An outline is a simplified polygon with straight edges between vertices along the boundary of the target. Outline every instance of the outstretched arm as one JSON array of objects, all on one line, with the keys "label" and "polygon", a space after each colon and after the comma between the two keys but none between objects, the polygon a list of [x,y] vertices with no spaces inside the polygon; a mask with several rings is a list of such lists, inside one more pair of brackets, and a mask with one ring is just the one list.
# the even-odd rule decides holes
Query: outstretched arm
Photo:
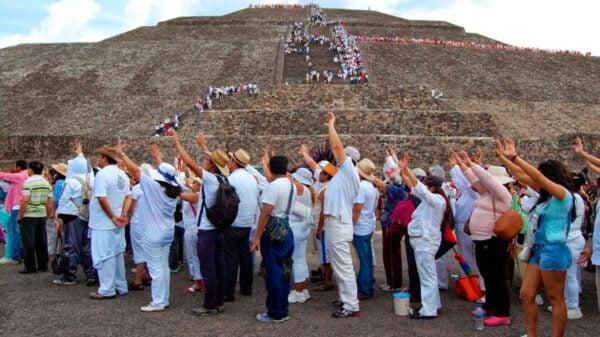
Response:
[{"label": "outstretched arm", "polygon": [[346,158],[346,156],[343,145],[335,128],[335,122],[336,118],[334,113],[331,111],[328,115],[328,118],[325,124],[327,126],[330,145],[331,149],[336,160],[339,166]]},{"label": "outstretched arm", "polygon": [[495,155],[502,163],[511,173],[516,179],[528,186],[532,187],[534,190],[539,191],[539,186],[531,179],[527,173],[517,165],[509,160],[503,153],[503,147],[500,141],[496,139],[496,144]]},{"label": "outstretched arm", "polygon": [[138,181],[140,180],[141,169],[123,152],[122,143],[120,136],[117,140],[117,143],[115,147],[118,156],[119,156],[128,172]]},{"label": "outstretched arm", "polygon": [[152,156],[155,160],[157,165],[163,164],[162,163],[161,152],[159,147],[157,144],[153,144],[151,148],[151,152]]},{"label": "outstretched arm", "polygon": [[600,166],[600,158],[594,156],[586,152],[583,147],[583,143],[581,138],[580,137],[576,137],[574,149],[576,154],[580,155],[581,156],[592,164],[596,166]]},{"label": "outstretched arm", "polygon": [[303,144],[302,144],[300,148],[299,153],[304,159],[305,161],[309,166],[314,173],[318,167],[318,165],[313,158],[309,155],[307,147]]},{"label": "outstretched arm", "polygon": [[203,170],[191,157],[181,144],[179,138],[178,133],[175,131],[173,134],[173,141],[179,155],[182,159],[185,165],[191,169],[198,177],[203,178]]}]

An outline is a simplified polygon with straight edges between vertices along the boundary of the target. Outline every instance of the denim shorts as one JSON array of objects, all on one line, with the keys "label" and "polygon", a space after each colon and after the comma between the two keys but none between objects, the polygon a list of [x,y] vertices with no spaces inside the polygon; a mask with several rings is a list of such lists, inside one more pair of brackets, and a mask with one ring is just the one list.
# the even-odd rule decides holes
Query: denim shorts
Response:
[{"label": "denim shorts", "polygon": [[538,265],[541,270],[550,271],[566,271],[570,266],[572,262],[571,252],[565,243],[543,243],[545,244],[534,245],[533,249],[533,253],[529,262],[531,264]]}]

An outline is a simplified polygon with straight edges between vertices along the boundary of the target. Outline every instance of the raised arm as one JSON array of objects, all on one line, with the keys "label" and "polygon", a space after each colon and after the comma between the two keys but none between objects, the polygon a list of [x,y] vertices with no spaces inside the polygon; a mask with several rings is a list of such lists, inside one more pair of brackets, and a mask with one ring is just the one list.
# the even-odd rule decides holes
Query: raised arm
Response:
[{"label": "raised arm", "polygon": [[153,144],[151,148],[151,152],[152,156],[155,160],[158,167],[163,162],[161,156],[161,152],[159,147],[157,144]]},{"label": "raised arm", "polygon": [[125,154],[122,147],[122,142],[120,138],[121,137],[119,137],[116,144],[115,149],[118,156],[119,156],[128,172],[138,181],[140,180],[140,176],[141,172],[140,168]]},{"label": "raised arm", "polygon": [[333,154],[339,166],[346,158],[346,156],[343,145],[335,128],[335,122],[336,118],[334,113],[330,112],[328,115],[328,118],[325,124],[327,126],[330,145]]},{"label": "raised arm", "polygon": [[535,189],[538,187],[538,191],[542,188],[546,190],[550,194],[559,200],[563,200],[567,193],[564,187],[552,181],[546,177],[534,167],[517,154],[513,140],[507,138],[504,141],[504,149],[503,153],[505,157],[522,169],[530,178],[532,181],[533,185],[529,185]]},{"label": "raised arm", "polygon": [[176,130],[173,134],[173,141],[179,155],[186,166],[199,177],[202,179],[203,177],[203,170],[191,157],[183,147],[180,142],[179,137]]},{"label": "raised arm", "polygon": [[317,162],[309,155],[307,147],[303,144],[302,144],[300,148],[299,153],[304,159],[305,161],[309,166],[313,172],[317,170],[318,166]]},{"label": "raised arm", "polygon": [[591,163],[590,161],[586,160],[586,167],[587,167],[595,174],[599,176],[600,176],[600,167],[597,166]]},{"label": "raised arm", "polygon": [[401,175],[404,181],[408,187],[413,188],[417,185],[419,181],[418,180],[415,176],[412,171],[408,166],[409,160],[409,156],[408,154],[404,154],[402,160],[399,160],[398,163],[399,166],[401,171]]},{"label": "raised arm", "polygon": [[581,138],[580,137],[576,137],[574,149],[575,153],[581,156],[587,161],[588,161],[594,165],[600,167],[600,158],[594,156],[586,152],[583,147],[583,143]]}]

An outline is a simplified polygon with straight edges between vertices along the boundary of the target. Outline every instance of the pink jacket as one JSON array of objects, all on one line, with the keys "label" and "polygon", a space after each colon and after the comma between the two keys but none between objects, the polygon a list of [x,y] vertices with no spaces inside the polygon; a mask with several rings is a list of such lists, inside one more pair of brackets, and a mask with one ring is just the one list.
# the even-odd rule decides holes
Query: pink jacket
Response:
[{"label": "pink jacket", "polygon": [[[512,205],[512,197],[509,191],[484,169],[474,164],[468,171],[464,172],[464,175],[472,186],[481,196],[476,200],[473,212],[470,219],[470,225],[471,236],[473,240],[487,240],[495,236],[494,229],[495,222],[502,214],[510,209]],[[493,214],[494,205],[496,213]]]},{"label": "pink jacket", "polygon": [[14,206],[18,206],[21,200],[22,196],[23,183],[29,178],[27,170],[24,170],[18,173],[10,173],[0,172],[0,179],[10,183],[11,184],[8,190],[4,205],[6,212],[10,214]]}]

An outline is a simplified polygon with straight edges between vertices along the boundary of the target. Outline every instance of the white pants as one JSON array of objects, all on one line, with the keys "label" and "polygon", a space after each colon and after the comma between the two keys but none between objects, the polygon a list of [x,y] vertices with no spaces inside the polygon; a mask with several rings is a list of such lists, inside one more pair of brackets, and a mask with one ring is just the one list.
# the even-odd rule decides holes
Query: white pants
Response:
[{"label": "white pants", "polygon": [[146,256],[144,244],[142,242],[142,235],[143,229],[142,225],[138,224],[133,224],[133,222],[130,226],[130,237],[133,254],[134,263],[137,264],[146,263]]},{"label": "white pants", "polygon": [[294,283],[301,283],[306,281],[309,276],[308,267],[306,259],[306,255],[307,241],[309,233],[309,226],[304,223],[296,224],[291,222],[290,227],[292,230],[294,238],[294,249],[292,257],[293,261],[293,267],[292,265]]},{"label": "white pants", "polygon": [[326,237],[325,235],[327,253],[329,256],[332,268],[336,279],[336,283],[338,288],[340,300],[343,304],[344,309],[352,311],[359,311],[359,302],[357,296],[357,290],[356,275],[353,266],[352,258],[350,250],[350,244],[353,238],[353,228],[352,224],[344,224],[339,219],[333,218],[327,218],[325,225]]},{"label": "white pants", "polygon": [[572,263],[567,271],[565,285],[565,302],[568,308],[579,308],[579,297],[581,285],[580,280],[581,268],[577,261],[580,257],[580,255],[585,246],[585,240],[582,235],[577,238],[566,243],[571,252],[572,259]]},{"label": "white pants", "polygon": [[152,280],[151,295],[152,293],[152,306],[163,307],[169,305],[170,272],[169,263],[169,256],[170,244],[159,244],[143,241],[146,255],[146,264]]},{"label": "white pants", "polygon": [[438,288],[447,290],[449,286],[448,269],[448,253],[446,253],[435,261],[436,263],[437,280],[438,284]]},{"label": "white pants", "polygon": [[46,221],[47,244],[48,255],[51,256],[55,254],[56,254],[57,234],[56,228],[55,225],[55,221],[54,219],[48,218]]},{"label": "white pants", "polygon": [[120,294],[126,294],[128,289],[125,272],[124,255],[125,245],[124,228],[118,228],[110,230],[90,230],[92,253],[92,259],[98,274],[99,287],[97,293],[103,296],[114,296],[117,292]]},{"label": "white pants", "polygon": [[420,282],[422,307],[418,313],[422,316],[437,316],[437,309],[441,308],[441,303],[437,280],[437,274],[435,262],[435,255],[439,245],[433,245],[422,238],[414,238],[410,237],[410,243],[414,251]]},{"label": "white pants", "polygon": [[[458,243],[457,248],[458,252],[462,255],[466,263],[468,264],[475,275],[479,275],[479,283],[482,290],[485,291],[485,284],[483,278],[480,273],[478,267],[476,260],[475,253],[475,246],[470,235],[464,233],[464,224],[457,223],[455,229],[456,234],[457,232],[457,239]],[[461,267],[460,272],[460,276],[463,277],[467,276]]]},{"label": "white pants", "polygon": [[187,263],[188,263],[189,272],[194,281],[202,280],[202,277],[200,269],[200,264],[197,252],[197,236],[198,230],[194,222],[190,225],[186,226],[185,231],[184,238],[186,254]]}]

